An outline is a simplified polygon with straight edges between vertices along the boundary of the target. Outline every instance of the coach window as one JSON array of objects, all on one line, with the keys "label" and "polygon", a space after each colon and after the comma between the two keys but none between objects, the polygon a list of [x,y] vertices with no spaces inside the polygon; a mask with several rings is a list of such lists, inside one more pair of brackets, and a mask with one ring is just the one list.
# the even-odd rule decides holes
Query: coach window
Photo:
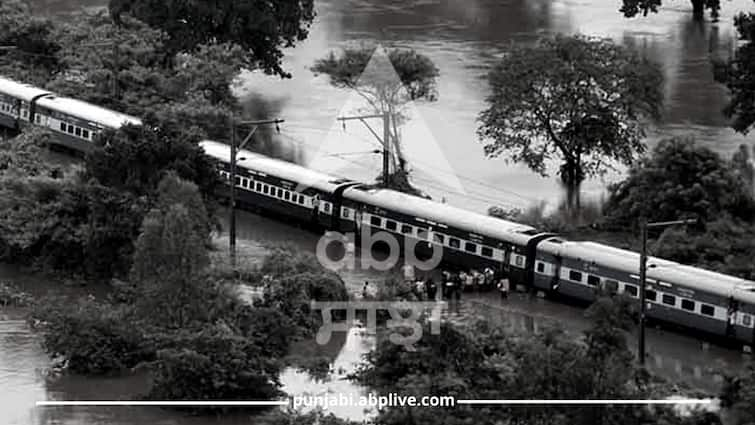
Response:
[{"label": "coach window", "polygon": [[466,242],[465,247],[465,251],[470,252],[476,252],[477,250],[477,245],[473,243],[469,242]]},{"label": "coach window", "polygon": [[582,275],[580,272],[576,271],[570,271],[569,274],[569,279],[576,282],[581,282],[582,280]]},{"label": "coach window", "polygon": [[235,182],[236,186],[239,186],[241,183],[241,178],[237,176],[236,178],[235,176]]},{"label": "coach window", "polygon": [[386,228],[391,231],[396,231],[397,227],[397,223],[394,221],[390,220],[386,220]]},{"label": "coach window", "polygon": [[629,294],[629,295],[633,297],[637,297],[638,293],[638,289],[637,287],[633,285],[625,284],[625,292]]},{"label": "coach window", "polygon": [[714,316],[715,312],[715,308],[712,306],[706,304],[702,304],[701,307],[701,314],[709,316]]},{"label": "coach window", "polygon": [[653,290],[646,290],[646,298],[648,301],[652,301],[655,302],[656,300],[657,295],[655,291]]},{"label": "coach window", "polygon": [[449,241],[449,246],[453,248],[460,249],[461,243],[460,245],[460,240],[455,238],[450,238]]},{"label": "coach window", "polygon": [[67,127],[66,124],[61,122],[60,125],[60,130],[65,132]]},{"label": "coach window", "polygon": [[346,207],[342,207],[341,217],[342,216],[344,218],[348,218],[349,216],[349,211]]},{"label": "coach window", "polygon": [[483,247],[482,246],[481,251],[482,256],[489,257],[493,258],[493,249],[489,247]]},{"label": "coach window", "polygon": [[589,286],[597,287],[600,283],[600,278],[596,276],[592,275],[588,275],[587,282]]},{"label": "coach window", "polygon": [[300,195],[299,198],[299,204],[304,205],[305,203],[305,199],[304,195]]},{"label": "coach window", "polygon": [[752,323],[752,316],[748,314],[743,314],[742,319],[742,324],[746,327],[750,327]]},{"label": "coach window", "polygon": [[664,294],[662,297],[662,300],[663,304],[674,306],[676,302],[676,300],[674,296],[672,295],[668,295]]},{"label": "coach window", "polygon": [[544,272],[545,266],[543,262],[537,262],[536,268],[537,272],[542,273]]},{"label": "coach window", "polygon": [[89,131],[84,129],[82,129],[82,137],[86,139],[89,139]]},{"label": "coach window", "polygon": [[692,300],[682,299],[681,302],[681,308],[688,311],[694,311],[695,309],[695,304]]},{"label": "coach window", "polygon": [[408,225],[402,225],[401,230],[402,233],[405,234],[411,234],[412,232],[412,226]]},{"label": "coach window", "polygon": [[439,244],[444,244],[444,236],[440,234],[434,233],[433,236],[433,241]]},{"label": "coach window", "polygon": [[288,191],[284,191],[284,198],[286,201],[290,200],[290,192]]},{"label": "coach window", "polygon": [[75,135],[80,137],[81,135],[81,129],[78,127],[76,127],[75,130]]},{"label": "coach window", "polygon": [[370,220],[371,225],[377,227],[381,227],[382,225],[382,219],[379,217],[372,216]]},{"label": "coach window", "polygon": [[[75,133],[74,132],[74,126],[69,124],[68,127],[67,132],[71,134]],[[39,119],[39,116],[37,116],[37,119]]]},{"label": "coach window", "polygon": [[39,114],[35,116],[35,120],[38,125],[41,121],[41,117]]}]

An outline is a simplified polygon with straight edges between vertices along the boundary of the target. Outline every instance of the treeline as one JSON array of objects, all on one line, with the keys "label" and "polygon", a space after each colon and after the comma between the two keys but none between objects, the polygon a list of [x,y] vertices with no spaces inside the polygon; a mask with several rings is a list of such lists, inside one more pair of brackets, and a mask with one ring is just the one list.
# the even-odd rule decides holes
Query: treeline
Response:
[{"label": "treeline", "polygon": [[507,219],[524,222],[546,230],[561,233],[575,240],[596,240],[639,252],[639,218],[644,217],[650,222],[695,218],[700,220],[698,225],[671,227],[660,233],[651,233],[649,245],[653,255],[749,279],[755,279],[755,210],[753,171],[753,161],[748,148],[744,146],[729,159],[724,159],[710,149],[699,145],[691,138],[672,138],[660,142],[650,154],[643,157],[631,167],[625,179],[608,187],[608,197],[599,204],[586,205],[576,214],[563,205],[553,213],[545,213],[542,205],[523,211],[506,211],[491,209],[491,214]]}]

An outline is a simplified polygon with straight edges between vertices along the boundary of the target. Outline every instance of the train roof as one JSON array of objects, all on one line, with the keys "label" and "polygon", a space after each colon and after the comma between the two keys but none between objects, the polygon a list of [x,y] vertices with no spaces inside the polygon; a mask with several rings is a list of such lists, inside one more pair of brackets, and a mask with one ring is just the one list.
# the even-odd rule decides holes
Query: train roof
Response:
[{"label": "train roof", "polygon": [[[313,187],[320,190],[331,192],[347,180],[338,177],[315,171],[299,165],[285,161],[272,158],[246,150],[239,150],[237,166],[265,173],[291,181],[299,183],[303,187]],[[230,146],[216,141],[206,140],[199,143],[208,155],[226,163],[230,163]]]},{"label": "train roof", "polygon": [[523,245],[534,235],[538,233],[533,227],[473,212],[446,204],[388,189],[366,189],[362,187],[356,187],[345,190],[345,196],[351,199],[402,213],[408,215],[426,219],[478,234]]},{"label": "train roof", "polygon": [[117,129],[126,124],[142,125],[142,121],[138,118],[82,101],[70,98],[53,96],[49,96],[38,100],[37,105],[82,119],[99,124],[112,129]]},{"label": "train roof", "polygon": [[6,78],[0,77],[0,92],[4,93],[13,97],[29,102],[33,100],[37,96],[50,94],[50,92],[46,90],[26,84],[17,82]]},{"label": "train roof", "polygon": [[[755,283],[744,279],[655,257],[648,257],[647,279],[664,282],[725,297],[733,296],[735,288],[755,288]],[[640,254],[635,252],[593,242],[569,242],[565,241],[560,244],[559,254],[579,259],[588,259],[598,264],[627,272],[638,278]],[[755,300],[755,292],[752,292],[752,299]]]}]

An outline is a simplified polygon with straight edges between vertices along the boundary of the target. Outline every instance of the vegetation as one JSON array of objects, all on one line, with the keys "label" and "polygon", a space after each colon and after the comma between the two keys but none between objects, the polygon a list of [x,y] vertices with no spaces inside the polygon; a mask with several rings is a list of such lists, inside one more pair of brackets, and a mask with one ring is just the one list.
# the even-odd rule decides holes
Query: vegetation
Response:
[{"label": "vegetation", "polygon": [[755,101],[752,97],[753,85],[755,81],[755,47],[752,43],[755,38],[755,13],[740,13],[734,20],[734,24],[737,30],[739,37],[742,42],[737,48],[733,57],[727,61],[716,61],[714,68],[716,80],[727,87],[731,95],[729,102],[724,111],[727,116],[733,119],[731,125],[735,130],[743,134],[747,134],[755,122]]},{"label": "vegetation", "polygon": [[268,2],[259,0],[242,2],[221,2],[202,0],[185,0],[169,2],[150,0],[110,0],[110,12],[118,26],[124,21],[124,15],[132,16],[167,34],[166,46],[169,53],[194,53],[205,45],[216,43],[232,43],[242,47],[241,56],[243,66],[251,70],[258,69],[285,77],[291,77],[282,67],[283,48],[291,47],[297,42],[304,40],[308,34],[308,29],[315,15],[313,0],[283,0]]},{"label": "vegetation", "polygon": [[[620,11],[627,17],[633,17],[640,13],[647,17],[648,12],[658,13],[658,8],[662,6],[662,0],[624,0]],[[693,16],[695,20],[703,20],[705,10],[708,9],[714,19],[718,18],[720,7],[720,0],[690,0],[693,7]]]},{"label": "vegetation", "polygon": [[485,145],[485,152],[490,158],[505,154],[507,161],[520,162],[542,175],[547,175],[549,161],[557,158],[562,161],[559,174],[569,190],[570,207],[579,207],[578,186],[587,177],[604,173],[612,160],[629,165],[645,148],[643,142],[645,120],[659,117],[662,101],[661,87],[662,75],[657,66],[610,41],[576,37],[557,36],[540,40],[533,46],[515,45],[490,73],[488,78],[492,92],[486,99],[487,107],[479,116],[480,126],[477,133]]},{"label": "vegetation", "polygon": [[[415,194],[421,194],[408,183],[408,169],[401,145],[399,127],[407,121],[405,109],[410,102],[419,100],[436,101],[437,95],[436,80],[439,74],[438,69],[429,58],[410,49],[392,49],[386,52],[380,48],[365,47],[356,49],[345,49],[338,55],[331,53],[326,57],[317,61],[312,68],[313,72],[329,75],[332,86],[353,90],[366,100],[373,114],[388,114],[390,118],[390,148],[393,152],[392,159],[394,172],[389,174],[388,185],[395,189]],[[381,175],[379,181],[386,181]]]},{"label": "vegetation", "polygon": [[688,217],[699,217],[707,222],[730,213],[736,219],[753,220],[755,217],[755,202],[740,175],[734,172],[732,165],[707,148],[695,145],[692,139],[673,138],[659,143],[651,156],[644,158],[632,167],[627,178],[623,181],[609,188],[609,197],[605,209],[609,219],[624,225],[631,225],[640,217],[644,217],[651,221],[665,221]]}]

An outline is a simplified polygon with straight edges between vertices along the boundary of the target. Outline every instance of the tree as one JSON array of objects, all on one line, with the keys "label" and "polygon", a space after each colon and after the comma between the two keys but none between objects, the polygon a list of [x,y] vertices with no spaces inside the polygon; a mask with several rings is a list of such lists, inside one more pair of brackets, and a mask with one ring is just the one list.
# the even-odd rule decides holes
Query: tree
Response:
[{"label": "tree", "polygon": [[344,49],[339,56],[332,52],[326,57],[315,62],[311,71],[329,75],[332,86],[353,90],[366,100],[370,107],[372,113],[381,114],[388,113],[391,118],[390,138],[391,148],[396,153],[393,158],[396,174],[392,180],[411,192],[410,187],[406,182],[407,170],[401,147],[399,128],[406,120],[405,109],[409,102],[419,100],[434,101],[437,97],[436,79],[440,72],[429,58],[410,49],[392,49],[386,53],[380,48],[363,47],[358,49]]},{"label": "tree", "polygon": [[721,399],[723,407],[728,408],[731,413],[730,423],[736,425],[751,425],[755,423],[755,418],[752,416],[755,411],[755,363],[751,360],[745,367],[740,376],[727,376],[722,389]]},{"label": "tree", "polygon": [[755,46],[752,42],[755,38],[755,14],[751,13],[746,14],[742,13],[735,18],[734,23],[740,38],[744,43],[738,46],[733,57],[727,61],[714,61],[714,75],[717,81],[723,84],[729,89],[731,96],[729,102],[724,110],[725,115],[733,119],[731,125],[738,133],[747,134],[755,122],[755,97],[753,93],[755,89]]},{"label": "tree", "polygon": [[57,58],[57,54],[61,47],[58,43],[54,33],[55,26],[51,20],[34,16],[31,11],[28,3],[17,0],[3,0],[0,4],[0,46],[13,48],[8,50],[0,50],[0,75],[12,78],[41,86],[47,82],[50,76],[62,70],[63,66]]},{"label": "tree", "polygon": [[23,177],[44,175],[49,176],[58,175],[62,174],[62,171],[48,162],[40,159],[43,155],[43,147],[47,142],[49,137],[49,133],[43,130],[34,128],[3,142],[0,146],[0,176],[11,175],[18,177]]},{"label": "tree", "polygon": [[609,186],[609,197],[605,210],[609,219],[621,225],[631,225],[641,217],[654,221],[676,220],[685,217],[699,217],[708,222],[726,214],[746,220],[752,220],[755,211],[752,198],[746,190],[745,184],[733,170],[731,165],[709,149],[695,145],[694,140],[686,138],[673,138],[659,142],[651,156],[642,159],[630,169],[628,176],[623,182]]},{"label": "tree", "polygon": [[[657,13],[658,9],[662,4],[662,0],[624,0],[620,11],[627,17],[633,17],[640,13],[646,16],[650,12]],[[720,0],[690,0],[693,7],[693,16],[695,20],[704,20],[704,10],[709,8],[712,18],[717,19],[719,15],[720,5]]]},{"label": "tree", "polygon": [[[492,90],[486,100],[488,108],[480,113],[478,135],[485,144],[485,153],[492,158],[507,153],[507,161],[522,162],[539,174],[546,176],[550,159],[561,158],[562,164],[559,173],[571,195],[578,194],[579,185],[585,177],[603,174],[611,160],[629,165],[636,154],[644,151],[643,139],[646,119],[659,117],[662,101],[661,87],[662,75],[658,67],[633,53],[608,41],[581,37],[559,36],[540,40],[533,46],[515,45],[487,76]],[[578,197],[571,206],[579,206]]]},{"label": "tree", "polygon": [[270,74],[276,74],[282,77],[291,77],[282,67],[283,49],[294,46],[296,42],[304,40],[308,35],[309,26],[315,17],[314,0],[281,0],[273,2],[261,0],[254,0],[239,2],[221,2],[205,0],[183,0],[168,2],[157,0],[111,0],[109,7],[111,15],[118,25],[123,21],[123,15],[128,14],[168,34],[170,38],[168,45],[170,52],[194,53],[200,45],[231,42],[243,47],[243,66],[249,70],[260,69]]}]

